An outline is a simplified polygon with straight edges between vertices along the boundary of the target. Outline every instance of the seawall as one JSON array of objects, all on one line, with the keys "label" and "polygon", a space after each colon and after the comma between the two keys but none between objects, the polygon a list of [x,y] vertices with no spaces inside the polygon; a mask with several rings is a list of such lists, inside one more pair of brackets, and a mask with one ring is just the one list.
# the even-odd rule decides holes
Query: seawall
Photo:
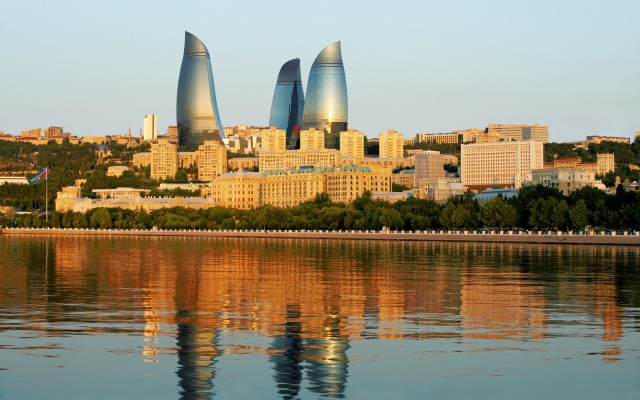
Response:
[{"label": "seawall", "polygon": [[17,235],[38,235],[57,236],[61,235],[84,236],[134,236],[167,237],[260,238],[315,239],[350,240],[417,241],[466,242],[486,242],[559,244],[606,245],[640,246],[640,233],[626,234],[621,234],[614,232],[608,232],[601,234],[580,235],[563,232],[558,233],[512,232],[491,233],[487,231],[479,231],[433,232],[427,231],[419,232],[341,231],[271,231],[255,230],[251,231],[221,230],[126,230],[112,229],[108,230],[90,229],[17,228],[16,228],[1,228],[0,234],[8,236]]}]

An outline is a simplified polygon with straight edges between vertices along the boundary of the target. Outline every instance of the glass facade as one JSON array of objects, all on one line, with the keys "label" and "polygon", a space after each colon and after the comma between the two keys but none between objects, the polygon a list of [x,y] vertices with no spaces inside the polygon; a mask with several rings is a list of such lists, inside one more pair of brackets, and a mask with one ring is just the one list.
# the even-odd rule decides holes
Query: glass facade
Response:
[{"label": "glass facade", "polygon": [[278,76],[273,98],[270,117],[269,126],[273,126],[286,131],[287,145],[287,149],[294,149],[299,147],[299,134],[303,111],[305,102],[300,69],[300,60],[297,58],[287,61],[281,68]]},{"label": "glass facade", "polygon": [[348,107],[346,78],[341,53],[341,42],[334,42],[321,51],[315,60],[311,68],[309,76],[306,99],[301,128],[303,130],[314,128],[325,131],[325,148],[339,149],[339,135],[341,131],[346,131],[348,126]]},{"label": "glass facade", "polygon": [[180,145],[194,148],[208,140],[219,140],[224,139],[224,134],[220,120],[215,93],[213,77],[209,52],[204,44],[195,36],[185,31],[185,41],[184,52],[178,84],[176,111]]}]

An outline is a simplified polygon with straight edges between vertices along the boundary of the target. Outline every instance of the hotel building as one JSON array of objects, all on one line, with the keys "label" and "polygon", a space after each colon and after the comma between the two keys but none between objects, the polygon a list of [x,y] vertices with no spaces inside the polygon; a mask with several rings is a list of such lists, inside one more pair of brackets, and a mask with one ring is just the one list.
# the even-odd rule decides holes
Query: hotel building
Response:
[{"label": "hotel building", "polygon": [[461,181],[464,186],[474,189],[485,189],[495,185],[505,187],[520,187],[523,182],[532,180],[532,170],[543,168],[543,143],[534,140],[526,141],[512,141],[485,143],[461,144]]}]

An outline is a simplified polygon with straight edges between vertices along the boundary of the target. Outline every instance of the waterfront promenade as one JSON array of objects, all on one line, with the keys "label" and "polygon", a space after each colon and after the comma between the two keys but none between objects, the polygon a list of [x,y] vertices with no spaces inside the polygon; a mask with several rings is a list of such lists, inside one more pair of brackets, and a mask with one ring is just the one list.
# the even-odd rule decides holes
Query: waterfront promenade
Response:
[{"label": "waterfront promenade", "polygon": [[566,232],[489,230],[469,231],[458,230],[450,231],[354,231],[338,231],[318,230],[290,231],[278,230],[274,231],[262,230],[191,230],[187,229],[171,230],[153,229],[147,230],[125,229],[87,229],[37,228],[1,228],[0,235],[13,235],[118,236],[177,237],[250,238],[307,239],[359,240],[406,241],[478,242],[531,243],[601,245],[613,245],[640,246],[640,232],[609,231],[593,232]]}]

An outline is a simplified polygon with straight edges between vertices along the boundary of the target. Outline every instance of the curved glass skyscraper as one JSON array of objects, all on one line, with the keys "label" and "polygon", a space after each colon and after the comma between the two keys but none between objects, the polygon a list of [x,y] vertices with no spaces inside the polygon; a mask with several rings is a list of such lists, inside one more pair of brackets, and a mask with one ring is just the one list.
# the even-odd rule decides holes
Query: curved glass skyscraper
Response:
[{"label": "curved glass skyscraper", "polygon": [[339,148],[339,135],[341,131],[346,131],[348,126],[348,107],[346,78],[342,59],[340,42],[335,42],[324,48],[316,58],[311,68],[308,81],[307,94],[302,121],[301,130],[312,128],[325,131],[325,148]]},{"label": "curved glass skyscraper", "polygon": [[287,149],[295,149],[297,144],[305,101],[301,78],[300,65],[300,60],[298,58],[287,61],[281,68],[278,76],[273,98],[270,117],[269,126],[273,126],[286,131],[287,145]]},{"label": "curved glass skyscraper", "polygon": [[214,83],[209,52],[204,44],[195,36],[185,31],[185,41],[184,52],[178,84],[176,110],[177,121],[179,132],[179,143],[190,148],[195,148],[206,140],[220,140],[225,138],[221,123],[215,94]]}]

